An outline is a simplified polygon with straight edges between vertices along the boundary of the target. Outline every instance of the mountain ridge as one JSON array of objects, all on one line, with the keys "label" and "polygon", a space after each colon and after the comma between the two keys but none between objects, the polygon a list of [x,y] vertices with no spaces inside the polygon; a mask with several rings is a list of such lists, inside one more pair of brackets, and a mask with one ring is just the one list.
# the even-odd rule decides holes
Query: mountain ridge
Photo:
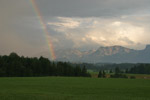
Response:
[{"label": "mountain ridge", "polygon": [[57,58],[56,61],[61,61],[78,62],[95,63],[102,63],[106,62],[111,63],[150,63],[150,45],[148,45],[142,50],[136,50],[121,46],[116,45],[114,46],[99,47],[97,50],[92,49],[94,50],[85,51],[81,51],[77,49],[69,49],[57,50],[56,53]]}]

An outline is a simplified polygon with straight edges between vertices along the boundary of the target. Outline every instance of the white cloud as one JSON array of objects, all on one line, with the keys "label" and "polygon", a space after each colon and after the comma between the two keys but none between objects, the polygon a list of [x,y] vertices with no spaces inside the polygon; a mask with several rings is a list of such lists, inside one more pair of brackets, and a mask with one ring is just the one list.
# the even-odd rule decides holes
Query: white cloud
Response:
[{"label": "white cloud", "polygon": [[61,33],[65,35],[66,38],[70,40],[74,43],[73,46],[79,48],[85,45],[89,45],[90,46],[91,44],[99,46],[101,45],[105,46],[116,45],[120,45],[124,46],[129,47],[133,46],[133,48],[137,46],[134,45],[142,44],[146,44],[150,43],[150,41],[145,41],[146,36],[148,36],[148,31],[146,31],[147,27],[145,26],[136,25],[136,21],[132,22],[129,19],[128,21],[129,15],[127,18],[127,16],[122,18],[122,17],[114,19],[107,19],[95,17],[83,18],[77,18],[61,17],[57,17],[58,21],[54,22],[48,22],[48,24],[52,29]]},{"label": "white cloud", "polygon": [[72,18],[58,17],[57,20],[58,18],[58,22],[49,22],[48,25],[51,25],[64,28],[71,28],[71,29],[79,27],[80,23],[78,20],[72,20]]}]

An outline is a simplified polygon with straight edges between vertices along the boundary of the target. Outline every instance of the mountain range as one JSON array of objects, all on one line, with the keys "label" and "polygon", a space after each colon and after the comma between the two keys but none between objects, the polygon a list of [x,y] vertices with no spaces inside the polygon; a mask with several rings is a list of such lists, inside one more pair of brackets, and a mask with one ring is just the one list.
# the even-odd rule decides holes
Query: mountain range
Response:
[{"label": "mountain range", "polygon": [[78,62],[95,63],[150,63],[150,45],[147,45],[145,49],[141,50],[137,50],[131,49],[125,47],[119,46],[112,46],[104,47],[100,47],[96,50],[82,51],[81,51],[77,49],[69,49],[57,50],[55,51],[57,58],[57,59],[55,60],[60,61]]}]

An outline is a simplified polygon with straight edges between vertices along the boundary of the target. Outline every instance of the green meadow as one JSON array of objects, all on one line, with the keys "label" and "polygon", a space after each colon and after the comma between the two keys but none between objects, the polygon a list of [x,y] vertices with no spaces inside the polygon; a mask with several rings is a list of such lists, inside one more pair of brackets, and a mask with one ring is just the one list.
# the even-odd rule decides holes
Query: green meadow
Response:
[{"label": "green meadow", "polygon": [[0,100],[150,100],[150,80],[146,79],[115,79],[105,78],[107,79],[93,78],[73,77],[19,77],[17,78],[0,78]]}]

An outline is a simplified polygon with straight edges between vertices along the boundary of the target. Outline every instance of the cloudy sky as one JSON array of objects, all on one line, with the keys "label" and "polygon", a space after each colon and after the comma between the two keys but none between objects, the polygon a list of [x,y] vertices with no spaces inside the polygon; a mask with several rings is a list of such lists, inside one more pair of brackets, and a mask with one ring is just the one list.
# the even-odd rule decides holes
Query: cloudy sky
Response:
[{"label": "cloudy sky", "polygon": [[[69,48],[77,48],[83,50],[95,49],[101,46],[106,46],[119,45],[131,48],[138,49],[143,49],[146,44],[150,44],[150,0],[35,0],[37,6],[40,11],[41,15],[49,33],[49,37],[50,37],[54,47],[54,50]],[[0,54],[8,54],[13,51],[27,56],[34,55],[37,53],[48,51],[49,46],[48,45],[45,34],[43,30],[43,26],[41,25],[39,20],[35,9],[32,4],[31,0],[0,0]]]}]

